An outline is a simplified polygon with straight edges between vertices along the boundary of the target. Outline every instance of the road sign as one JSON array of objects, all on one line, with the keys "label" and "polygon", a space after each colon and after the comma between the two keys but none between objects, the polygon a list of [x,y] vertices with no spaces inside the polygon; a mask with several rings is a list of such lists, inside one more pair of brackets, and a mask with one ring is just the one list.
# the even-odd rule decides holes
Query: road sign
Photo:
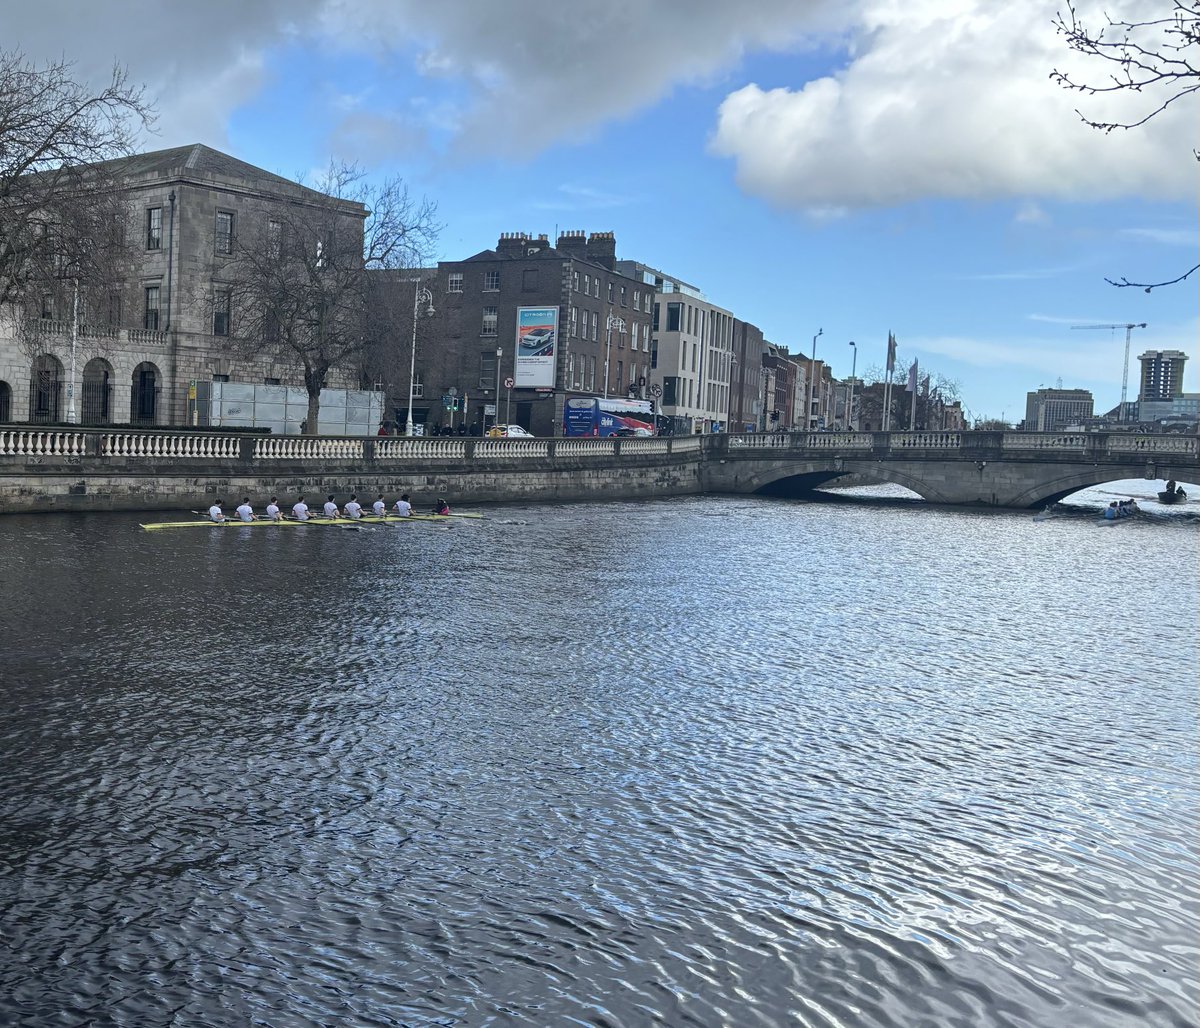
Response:
[{"label": "road sign", "polygon": [[657,398],[662,395],[662,386],[658,384],[654,384],[649,387],[649,391],[651,395]]},{"label": "road sign", "polygon": [[485,404],[483,412],[485,416],[496,416],[496,408],[495,404]]},{"label": "road sign", "polygon": [[504,385],[506,389],[512,389],[515,384],[514,380],[511,376],[504,378]]}]

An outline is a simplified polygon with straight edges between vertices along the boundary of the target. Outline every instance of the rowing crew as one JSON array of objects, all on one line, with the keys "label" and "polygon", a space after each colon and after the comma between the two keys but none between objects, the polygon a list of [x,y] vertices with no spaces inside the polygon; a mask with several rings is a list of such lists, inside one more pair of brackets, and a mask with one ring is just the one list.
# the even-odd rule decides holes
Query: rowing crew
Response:
[{"label": "rowing crew", "polygon": [[[354,493],[340,510],[334,494],[329,494],[319,516],[330,519],[345,518],[354,520],[361,519],[365,512]],[[237,519],[243,522],[251,522],[257,520],[285,520],[276,496],[272,496],[262,517],[255,513],[248,497],[244,497],[241,504],[236,508]],[[414,513],[409,496],[406,492],[394,503],[392,510],[397,517],[410,517]],[[291,510],[292,519],[307,522],[313,515],[301,494]],[[223,511],[223,501],[218,498],[208,510],[208,516],[213,522],[222,523],[228,520]],[[389,513],[384,494],[380,494],[370,507],[374,517],[386,518]],[[446,501],[439,497],[433,512],[442,515],[450,515],[450,509]]]},{"label": "rowing crew", "polygon": [[1140,509],[1133,498],[1127,500],[1113,501],[1104,510],[1103,516],[1107,520],[1114,520],[1120,518],[1132,516],[1140,511]]}]

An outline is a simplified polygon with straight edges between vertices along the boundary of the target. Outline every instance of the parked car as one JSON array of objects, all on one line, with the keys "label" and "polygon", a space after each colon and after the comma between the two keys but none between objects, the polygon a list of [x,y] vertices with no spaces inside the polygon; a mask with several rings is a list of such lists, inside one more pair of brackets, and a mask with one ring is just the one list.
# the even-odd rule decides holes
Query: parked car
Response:
[{"label": "parked car", "polygon": [[510,438],[534,438],[533,434],[520,425],[500,425],[489,431],[489,436],[498,431],[499,437]]},{"label": "parked car", "polygon": [[618,430],[613,434],[619,437],[651,437],[654,433],[649,429],[642,427],[626,427]]}]

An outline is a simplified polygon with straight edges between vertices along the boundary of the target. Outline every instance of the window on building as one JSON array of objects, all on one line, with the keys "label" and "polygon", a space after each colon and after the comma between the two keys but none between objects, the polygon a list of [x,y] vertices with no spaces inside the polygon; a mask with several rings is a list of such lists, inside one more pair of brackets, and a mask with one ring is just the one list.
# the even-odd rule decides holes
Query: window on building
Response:
[{"label": "window on building", "polygon": [[484,306],[483,309],[481,334],[485,336],[497,336],[498,312],[498,308],[495,306]]},{"label": "window on building", "polygon": [[586,385],[583,387],[588,391],[595,391],[596,367],[596,358],[593,356],[588,358],[588,366],[587,371],[588,373]]},{"label": "window on building", "polygon": [[422,371],[413,371],[412,385],[414,398],[424,398]]},{"label": "window on building", "polygon": [[159,326],[160,298],[160,286],[154,285],[145,287],[144,292],[145,303],[144,314],[144,327],[149,330],[158,330]]},{"label": "window on building", "polygon": [[578,271],[574,270],[572,273],[572,290],[578,292],[580,288],[580,276]]},{"label": "window on building", "polygon": [[620,306],[625,307],[627,306],[627,291],[625,286],[621,286],[619,292],[619,300]]},{"label": "window on building", "polygon": [[614,285],[611,281],[607,283],[608,301],[610,305],[614,302]]},{"label": "window on building", "polygon": [[53,319],[54,315],[54,309],[52,293],[46,292],[42,294],[41,303],[41,311],[40,315],[42,319]]},{"label": "window on building", "polygon": [[652,316],[652,327],[654,331],[659,331],[660,305],[656,301],[653,305]]},{"label": "window on building", "polygon": [[120,294],[114,292],[109,294],[108,301],[108,326],[115,328],[121,326],[122,300]]},{"label": "window on building", "polygon": [[538,286],[538,269],[524,269],[522,275],[522,291],[529,292],[537,291]]},{"label": "window on building", "polygon": [[269,220],[267,227],[267,253],[269,258],[273,260],[278,260],[282,254],[282,240],[283,228],[281,222],[274,220]]},{"label": "window on building", "polygon": [[583,293],[590,295],[590,275],[586,273],[583,276]]},{"label": "window on building", "polygon": [[231,377],[227,374],[213,373],[211,377],[213,382],[229,382]]},{"label": "window on building", "polygon": [[478,384],[479,388],[491,390],[496,387],[497,366],[496,353],[491,350],[481,351],[480,358],[480,368]]},{"label": "window on building", "polygon": [[601,285],[599,276],[596,276],[593,280],[593,296],[598,299],[600,296],[600,285]]},{"label": "window on building", "polygon": [[160,250],[162,246],[162,207],[151,207],[146,210],[146,250]]},{"label": "window on building", "polygon": [[570,335],[573,337],[577,337],[578,333],[578,327],[577,320],[578,310],[576,306],[571,306],[569,315],[570,325]]},{"label": "window on building", "polygon": [[[667,303],[667,323],[666,330],[677,332],[681,330],[682,303],[677,302]],[[657,311],[658,305],[656,304],[655,326],[657,330]]]},{"label": "window on building", "polygon": [[651,350],[650,369],[657,369],[658,363],[658,355],[657,338],[652,338],[650,344]]},{"label": "window on building", "polygon": [[598,313],[594,311],[591,314],[591,337],[593,341],[598,341]]},{"label": "window on building", "polygon": [[638,337],[639,325],[635,321],[631,326],[630,341],[630,345],[631,349],[636,350],[638,349]]},{"label": "window on building", "polygon": [[615,388],[617,392],[621,392],[623,389],[623,362],[619,359],[616,363],[616,379]]},{"label": "window on building", "polygon": [[483,287],[484,291],[493,292],[500,290],[500,272],[497,270],[489,270],[484,272],[484,283]]},{"label": "window on building", "polygon": [[230,336],[231,308],[231,291],[227,289],[218,289],[214,295],[213,320],[213,336]]},{"label": "window on building", "polygon": [[215,253],[220,254],[232,254],[233,250],[235,217],[234,212],[222,211],[217,211],[216,215],[215,236]]},{"label": "window on building", "polygon": [[271,385],[275,386],[282,385],[282,380],[277,377],[264,377],[263,383],[266,385]]},{"label": "window on building", "polygon": [[459,272],[452,272],[448,274],[447,292],[452,293],[463,293],[463,274]]}]

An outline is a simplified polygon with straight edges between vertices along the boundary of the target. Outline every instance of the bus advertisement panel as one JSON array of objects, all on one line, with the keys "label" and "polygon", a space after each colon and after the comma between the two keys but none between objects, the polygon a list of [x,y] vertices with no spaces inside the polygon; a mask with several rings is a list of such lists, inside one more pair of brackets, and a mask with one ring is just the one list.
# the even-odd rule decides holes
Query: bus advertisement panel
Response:
[{"label": "bus advertisement panel", "polygon": [[655,429],[656,420],[652,402],[643,400],[629,400],[614,398],[568,397],[564,406],[563,434],[568,437],[591,436],[596,437],[619,436],[652,436],[656,434]]},{"label": "bus advertisement panel", "polygon": [[517,311],[515,371],[515,387],[520,388],[553,388],[555,383],[555,362],[557,346],[557,325],[559,312],[557,307],[519,307]]}]

